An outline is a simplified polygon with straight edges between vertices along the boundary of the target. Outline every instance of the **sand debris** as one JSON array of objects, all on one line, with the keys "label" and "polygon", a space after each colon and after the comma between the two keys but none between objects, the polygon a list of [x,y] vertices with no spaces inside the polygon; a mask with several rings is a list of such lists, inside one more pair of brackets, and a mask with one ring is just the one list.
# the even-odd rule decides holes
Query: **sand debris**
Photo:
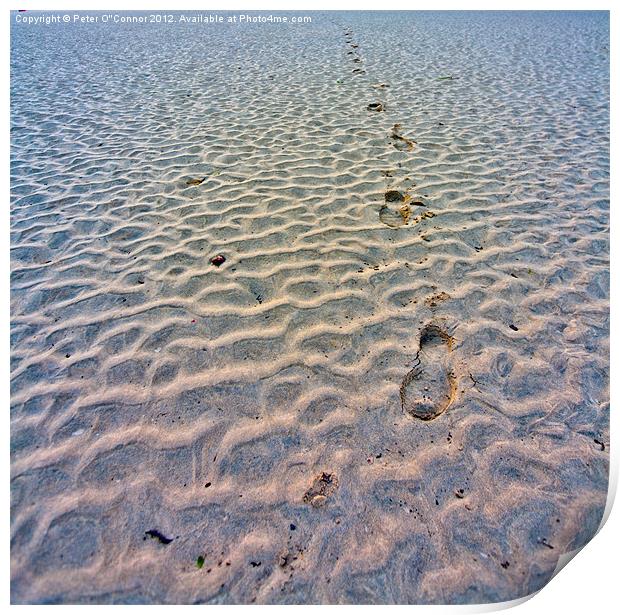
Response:
[{"label": "sand debris", "polygon": [[425,299],[424,303],[427,307],[432,308],[436,307],[438,303],[442,302],[451,298],[448,293],[442,291],[439,293]]},{"label": "sand debris", "polygon": [[226,260],[226,259],[223,255],[219,254],[210,259],[211,264],[212,264],[217,267],[221,266]]},{"label": "sand debris", "polygon": [[405,203],[406,204],[402,205],[399,209],[399,213],[403,221],[403,224],[406,225],[408,224],[411,214],[411,210],[409,205]]},{"label": "sand debris", "polygon": [[338,486],[338,479],[336,474],[323,472],[318,476],[316,477],[311,488],[304,494],[303,499],[304,503],[309,503],[315,508],[323,507],[327,502],[328,497],[332,495],[336,490]]}]

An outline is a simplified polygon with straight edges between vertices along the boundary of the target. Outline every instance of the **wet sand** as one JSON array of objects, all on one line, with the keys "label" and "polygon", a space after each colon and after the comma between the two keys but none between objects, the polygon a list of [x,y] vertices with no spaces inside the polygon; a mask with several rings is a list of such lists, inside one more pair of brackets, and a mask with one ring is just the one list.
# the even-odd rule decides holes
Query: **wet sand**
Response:
[{"label": "wet sand", "polygon": [[607,13],[311,13],[311,24],[11,26],[11,595],[17,603],[471,603],[511,600],[534,592],[550,579],[560,555],[587,543],[601,520],[607,494],[609,421],[609,41]]}]

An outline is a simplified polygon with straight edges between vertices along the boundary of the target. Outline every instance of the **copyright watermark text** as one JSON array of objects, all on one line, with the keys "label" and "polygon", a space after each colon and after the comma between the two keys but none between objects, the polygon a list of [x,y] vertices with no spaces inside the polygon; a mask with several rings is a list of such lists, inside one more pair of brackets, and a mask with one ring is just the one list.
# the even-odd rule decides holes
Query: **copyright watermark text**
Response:
[{"label": "copyright watermark text", "polygon": [[92,14],[76,13],[28,14],[20,12],[15,14],[15,23],[29,25],[80,24],[233,24],[303,24],[312,23],[312,16],[261,14],[214,14],[192,13],[182,14],[164,13],[134,14],[112,13]]}]

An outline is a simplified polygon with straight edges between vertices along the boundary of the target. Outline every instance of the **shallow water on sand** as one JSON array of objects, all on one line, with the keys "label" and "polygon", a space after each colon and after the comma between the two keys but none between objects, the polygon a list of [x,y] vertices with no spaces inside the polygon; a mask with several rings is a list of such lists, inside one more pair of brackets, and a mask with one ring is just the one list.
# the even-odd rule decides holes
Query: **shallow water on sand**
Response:
[{"label": "shallow water on sand", "polygon": [[609,392],[609,41],[607,13],[311,13],[312,24],[168,24],[12,26],[11,82],[11,558],[13,602],[482,602],[515,599],[547,582],[560,555],[587,542],[599,524],[607,493]]}]

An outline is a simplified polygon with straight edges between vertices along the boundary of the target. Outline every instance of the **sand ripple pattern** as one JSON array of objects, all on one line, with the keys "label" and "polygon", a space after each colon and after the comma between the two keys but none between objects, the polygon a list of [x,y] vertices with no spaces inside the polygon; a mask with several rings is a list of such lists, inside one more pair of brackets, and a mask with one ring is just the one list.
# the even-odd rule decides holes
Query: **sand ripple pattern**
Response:
[{"label": "sand ripple pattern", "polygon": [[[507,600],[527,594],[546,583],[560,554],[587,542],[602,518],[608,477],[609,347],[609,47],[607,14],[313,14],[313,24],[293,26],[68,26],[13,29],[11,104],[11,565],[13,602],[222,603],[234,602],[439,603]],[[437,326],[453,340],[448,361],[455,394],[447,410],[432,420],[421,421],[402,409],[400,385],[415,366],[422,330]],[[421,204],[402,225],[386,226],[379,214],[391,189]],[[392,138],[394,124],[415,147]],[[218,253],[227,259],[219,268],[209,262]]]}]

